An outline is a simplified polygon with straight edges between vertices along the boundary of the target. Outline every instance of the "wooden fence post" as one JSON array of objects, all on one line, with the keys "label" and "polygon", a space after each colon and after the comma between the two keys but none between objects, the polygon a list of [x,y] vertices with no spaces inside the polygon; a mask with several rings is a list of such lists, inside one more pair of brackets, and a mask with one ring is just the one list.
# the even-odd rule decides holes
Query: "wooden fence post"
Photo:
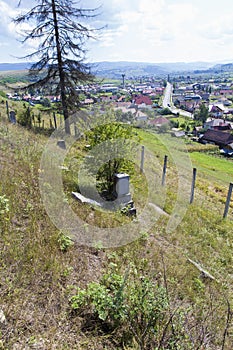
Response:
[{"label": "wooden fence post", "polygon": [[140,169],[141,173],[143,173],[144,167],[144,153],[145,149],[143,145],[142,147],[141,152],[141,162]]},{"label": "wooden fence post", "polygon": [[223,218],[226,218],[227,216],[230,204],[231,198],[233,187],[233,183],[231,183],[230,182],[229,187],[227,198],[225,205],[225,209],[224,211]]},{"label": "wooden fence post", "polygon": [[192,180],[191,193],[190,200],[190,204],[192,204],[194,199],[194,193],[195,189],[196,175],[197,169],[195,168],[193,168],[193,176]]},{"label": "wooden fence post", "polygon": [[167,161],[168,157],[169,156],[165,155],[164,160],[163,170],[162,177],[162,186],[166,185],[165,184],[166,173],[167,167]]},{"label": "wooden fence post", "polygon": [[57,129],[57,122],[55,112],[53,113],[54,123],[55,129]]},{"label": "wooden fence post", "polygon": [[6,111],[8,119],[9,121],[9,108],[8,101],[6,101]]}]

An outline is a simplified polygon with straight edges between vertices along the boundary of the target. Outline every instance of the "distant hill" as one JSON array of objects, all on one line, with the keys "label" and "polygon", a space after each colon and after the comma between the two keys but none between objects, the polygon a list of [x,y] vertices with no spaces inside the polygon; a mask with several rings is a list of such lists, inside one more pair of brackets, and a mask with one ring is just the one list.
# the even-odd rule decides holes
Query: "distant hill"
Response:
[{"label": "distant hill", "polygon": [[199,73],[216,74],[220,74],[226,72],[233,72],[233,63],[223,63],[225,64],[218,63],[207,69],[203,70],[198,69],[193,71],[195,73]]},{"label": "distant hill", "polygon": [[106,61],[102,62],[97,62],[92,65],[94,73],[98,76],[107,77],[117,78],[121,78],[121,74],[127,74],[127,76],[138,76],[155,75],[162,76],[166,75],[170,73],[179,72],[191,72],[195,70],[207,70],[215,65],[213,62],[187,62],[160,63],[138,62],[131,62],[125,61],[113,62]]},{"label": "distant hill", "polygon": [[13,71],[29,69],[31,65],[31,63],[27,62],[24,62],[20,63],[0,63],[0,71]]},{"label": "distant hill", "polygon": [[[115,78],[117,79],[121,78],[123,74],[127,73],[128,76],[133,75],[131,76],[140,75],[156,75],[167,74],[167,71],[158,65],[150,63],[130,62],[126,62],[122,61],[118,62],[109,62],[98,62],[90,64],[91,67],[94,74],[98,76],[105,77]],[[25,63],[0,63],[0,71],[17,71],[22,70],[29,69],[32,63],[23,62]]]},{"label": "distant hill", "polygon": [[131,76],[158,75],[167,75],[167,70],[161,67],[157,64],[140,62],[129,62],[125,61],[113,62],[103,61],[105,62],[99,62],[92,64],[92,70],[95,75],[105,77],[109,77],[118,79],[122,77],[122,74],[127,74],[128,77]]},{"label": "distant hill", "polygon": [[195,62],[183,62],[165,63],[159,63],[158,65],[163,68],[171,72],[193,71],[196,70],[205,70],[214,66],[214,63],[212,62],[206,62],[199,61]]},{"label": "distant hill", "polygon": [[233,63],[227,63],[225,64],[218,64],[216,65],[211,69],[216,70],[221,72],[232,71],[233,71]]},{"label": "distant hill", "polygon": [[[120,79],[122,78],[122,74],[126,74],[127,77],[140,76],[149,76],[151,75],[164,76],[170,73],[179,72],[185,72],[202,71],[204,72],[233,70],[233,63],[222,64],[218,64],[209,62],[180,62],[162,63],[139,62],[121,61],[115,62],[104,61],[100,62],[90,63],[93,73],[97,76]],[[32,63],[26,62],[20,63],[0,63],[0,71],[15,71],[24,70],[30,68]]]}]

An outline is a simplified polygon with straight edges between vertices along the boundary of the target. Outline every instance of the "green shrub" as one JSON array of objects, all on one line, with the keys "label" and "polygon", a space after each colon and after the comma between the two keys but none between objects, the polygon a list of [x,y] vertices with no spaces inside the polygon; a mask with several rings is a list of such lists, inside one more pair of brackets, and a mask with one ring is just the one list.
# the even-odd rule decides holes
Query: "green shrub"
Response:
[{"label": "green shrub", "polygon": [[103,276],[100,282],[93,282],[88,285],[86,289],[78,289],[77,294],[71,297],[71,308],[84,313],[88,310],[93,313],[93,317],[105,323],[108,329],[110,328],[114,330],[121,329],[122,337],[130,343],[134,338],[142,350],[149,344],[159,337],[159,326],[164,322],[168,307],[168,302],[165,288],[157,283],[151,277],[141,275],[134,265],[123,275],[117,272],[117,268],[116,264],[111,263],[109,272]]},{"label": "green shrub", "polygon": [[59,234],[58,241],[60,249],[62,252],[66,252],[74,243],[72,239],[67,235],[64,233],[62,232]]},{"label": "green shrub", "polygon": [[7,196],[3,195],[1,196],[0,197],[0,217],[5,215],[5,214],[9,212],[10,208],[9,210],[9,200],[5,197]]},{"label": "green shrub", "polygon": [[[132,158],[132,153],[136,144],[139,140],[131,126],[115,122],[111,122],[107,118],[102,124],[98,125],[90,131],[86,133],[87,142],[89,143],[89,149],[94,151],[94,155],[86,165],[89,172],[95,175],[97,164],[99,168],[96,176],[97,182],[97,186],[100,192],[106,191],[106,196],[111,198],[113,194],[115,173],[126,172],[131,175],[134,171],[133,163],[129,160]],[[104,145],[106,141],[107,146],[101,149],[101,153],[94,150],[98,150],[98,145]]]},{"label": "green shrub", "polygon": [[32,120],[30,110],[28,107],[25,111],[25,109],[19,112],[17,119],[17,122],[21,125],[26,127],[31,128],[32,124]]}]

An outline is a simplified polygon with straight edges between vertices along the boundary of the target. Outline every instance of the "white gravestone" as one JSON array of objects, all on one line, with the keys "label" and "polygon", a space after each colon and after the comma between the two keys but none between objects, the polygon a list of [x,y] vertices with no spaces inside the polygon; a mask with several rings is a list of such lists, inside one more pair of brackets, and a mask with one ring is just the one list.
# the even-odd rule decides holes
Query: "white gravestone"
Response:
[{"label": "white gravestone", "polygon": [[115,188],[117,196],[118,197],[124,196],[128,194],[129,194],[129,175],[127,174],[116,174],[115,177]]},{"label": "white gravestone", "polygon": [[115,174],[115,192],[117,197],[116,200],[117,205],[122,209],[125,209],[126,211],[125,213],[128,215],[136,215],[136,209],[134,208],[134,204],[131,197],[129,185],[129,175],[127,174],[122,173],[120,174]]}]

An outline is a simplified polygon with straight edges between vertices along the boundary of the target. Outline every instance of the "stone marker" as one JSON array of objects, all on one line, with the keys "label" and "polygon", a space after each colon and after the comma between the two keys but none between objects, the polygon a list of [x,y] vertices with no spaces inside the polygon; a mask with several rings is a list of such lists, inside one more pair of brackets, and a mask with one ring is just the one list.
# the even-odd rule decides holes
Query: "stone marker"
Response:
[{"label": "stone marker", "polygon": [[96,206],[101,206],[101,203],[98,202],[92,199],[90,199],[84,196],[80,193],[76,192],[72,192],[72,195],[82,203],[85,203]]},{"label": "stone marker", "polygon": [[67,149],[66,148],[65,140],[58,140],[57,142],[57,146],[63,149]]},{"label": "stone marker", "polygon": [[10,111],[9,116],[10,122],[14,124],[16,124],[16,115],[15,111],[11,110],[13,111]]},{"label": "stone marker", "polygon": [[115,185],[116,203],[118,207],[127,213],[125,214],[132,215],[136,215],[136,209],[134,208],[134,204],[131,197],[129,185],[129,175],[124,173],[120,173],[122,174],[115,174],[115,178],[114,179]]},{"label": "stone marker", "polygon": [[123,174],[115,174],[115,190],[118,198],[119,197],[124,196],[128,194],[129,194],[129,175],[127,174],[121,173]]},{"label": "stone marker", "polygon": [[129,175],[127,174],[115,174],[114,182],[115,186],[114,195],[115,193],[115,199],[113,202],[109,201],[99,202],[90,198],[88,198],[77,192],[72,192],[72,195],[81,202],[84,203],[95,206],[99,206],[103,208],[112,210],[116,210],[120,209],[124,213],[127,215],[131,216],[136,215],[136,210],[129,191]]}]

